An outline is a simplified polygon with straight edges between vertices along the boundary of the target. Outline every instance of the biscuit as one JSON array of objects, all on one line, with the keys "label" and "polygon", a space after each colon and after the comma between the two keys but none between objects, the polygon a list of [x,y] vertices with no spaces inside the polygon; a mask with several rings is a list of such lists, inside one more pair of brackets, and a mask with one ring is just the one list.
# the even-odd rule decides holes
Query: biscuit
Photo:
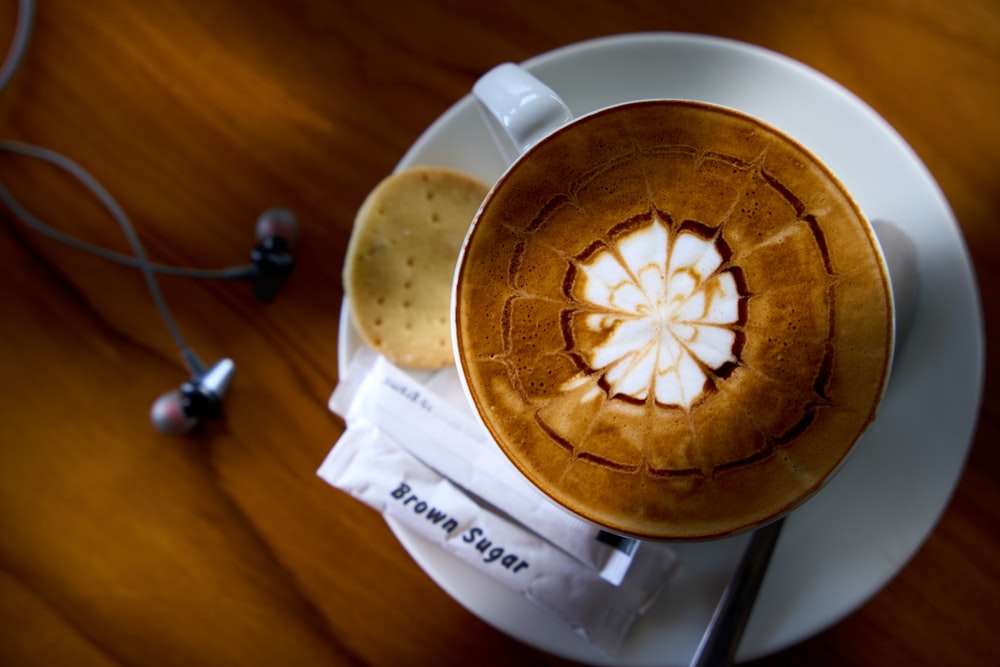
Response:
[{"label": "biscuit", "polygon": [[368,345],[399,366],[434,370],[454,363],[451,341],[450,302],[454,269],[465,235],[488,189],[486,185],[467,174],[444,168],[421,166],[391,174],[375,187],[358,210],[348,248],[343,277],[354,325]]}]

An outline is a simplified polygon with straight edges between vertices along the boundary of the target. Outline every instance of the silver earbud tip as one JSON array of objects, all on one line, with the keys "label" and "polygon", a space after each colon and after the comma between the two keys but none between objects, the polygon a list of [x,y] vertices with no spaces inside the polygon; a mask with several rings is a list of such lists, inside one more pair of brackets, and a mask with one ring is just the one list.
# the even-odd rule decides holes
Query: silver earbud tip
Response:
[{"label": "silver earbud tip", "polygon": [[220,400],[225,395],[234,373],[235,369],[235,365],[233,361],[227,357],[213,364],[200,379],[200,383],[202,387]]}]

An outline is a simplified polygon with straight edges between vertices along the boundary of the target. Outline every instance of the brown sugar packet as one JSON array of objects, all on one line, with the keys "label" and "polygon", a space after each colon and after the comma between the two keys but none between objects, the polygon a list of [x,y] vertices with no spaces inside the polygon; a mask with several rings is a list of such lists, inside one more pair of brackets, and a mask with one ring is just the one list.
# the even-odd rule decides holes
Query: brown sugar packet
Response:
[{"label": "brown sugar packet", "polygon": [[399,366],[429,369],[440,368],[453,363],[450,321],[450,301],[454,268],[466,233],[488,189],[485,184],[462,172],[438,167],[418,166],[390,175],[374,188],[357,212],[344,266],[344,283],[355,327],[368,345]]}]

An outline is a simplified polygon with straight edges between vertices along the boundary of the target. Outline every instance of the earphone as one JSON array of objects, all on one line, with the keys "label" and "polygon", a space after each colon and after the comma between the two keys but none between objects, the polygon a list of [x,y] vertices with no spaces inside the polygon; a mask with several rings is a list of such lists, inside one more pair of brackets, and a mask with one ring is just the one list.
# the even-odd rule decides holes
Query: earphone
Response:
[{"label": "earphone", "polygon": [[[125,255],[83,241],[48,225],[37,218],[0,183],[0,198],[15,215],[31,228],[55,240],[91,254],[138,269],[142,272],[154,302],[178,348],[191,377],[177,389],[166,392],[155,400],[150,411],[151,422],[162,433],[176,435],[190,431],[203,420],[218,417],[221,413],[221,404],[235,370],[235,363],[226,357],[207,368],[184,339],[159,289],[156,274],[204,279],[247,280],[252,282],[254,297],[260,302],[270,302],[296,266],[292,250],[299,233],[298,223],[292,211],[281,208],[269,209],[258,218],[255,231],[257,243],[250,253],[250,264],[217,270],[186,268],[151,263],[131,222],[117,202],[91,174],[67,157],[50,150],[24,143],[0,140],[0,152],[14,153],[48,162],[70,173],[90,190],[119,225],[129,242],[133,255]],[[0,71],[0,93],[7,86],[26,50],[34,15],[34,0],[21,0],[13,42]]]},{"label": "earphone", "polygon": [[235,363],[227,358],[219,361],[202,374],[194,374],[192,379],[182,384],[179,389],[167,391],[155,400],[150,411],[150,420],[159,431],[167,435],[179,435],[190,431],[203,420],[215,418],[221,414],[221,403],[235,369]]},{"label": "earphone", "polygon": [[[212,419],[221,415],[221,403],[235,370],[235,363],[226,357],[206,369],[189,348],[187,362],[192,378],[177,389],[166,392],[157,398],[150,411],[150,420],[160,432],[169,435],[178,435],[188,432],[204,419]],[[298,234],[298,223],[293,214],[285,209],[272,209],[263,213],[258,219],[256,226],[257,244],[251,252],[252,266],[230,270],[235,276],[252,279],[254,295],[258,301],[265,302],[272,300],[294,267],[295,263],[291,251]]]}]

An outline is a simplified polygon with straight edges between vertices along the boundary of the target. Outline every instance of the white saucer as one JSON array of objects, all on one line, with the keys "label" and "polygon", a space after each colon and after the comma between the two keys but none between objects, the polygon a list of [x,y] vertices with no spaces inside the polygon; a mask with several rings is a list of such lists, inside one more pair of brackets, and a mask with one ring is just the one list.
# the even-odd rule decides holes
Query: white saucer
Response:
[{"label": "white saucer", "polygon": [[[929,534],[949,500],[963,468],[977,418],[983,383],[983,325],[976,282],[959,228],[940,189],[913,151],[881,117],[837,83],[797,62],[756,47],[717,38],[669,33],[627,35],[579,43],[534,58],[523,64],[556,91],[577,115],[628,99],[667,97],[701,100],[740,109],[782,128],[810,149],[839,176],[871,220],[890,220],[906,230],[916,244],[921,280],[916,317],[904,347],[898,353],[891,383],[878,417],[836,478],[788,519],[737,657],[742,661],[780,650],[832,625],[868,600],[901,569]],[[542,650],[584,662],[615,665],[688,665],[717,599],[747,540],[746,536],[708,543],[675,545],[682,564],[673,586],[640,622],[617,656],[603,655],[544,612],[398,525],[391,525],[396,537],[429,576],[464,607],[494,627]],[[464,97],[427,129],[398,165],[430,164],[460,168],[492,183],[505,167],[470,96]],[[342,372],[359,341],[346,307],[342,308],[339,357]]]}]

